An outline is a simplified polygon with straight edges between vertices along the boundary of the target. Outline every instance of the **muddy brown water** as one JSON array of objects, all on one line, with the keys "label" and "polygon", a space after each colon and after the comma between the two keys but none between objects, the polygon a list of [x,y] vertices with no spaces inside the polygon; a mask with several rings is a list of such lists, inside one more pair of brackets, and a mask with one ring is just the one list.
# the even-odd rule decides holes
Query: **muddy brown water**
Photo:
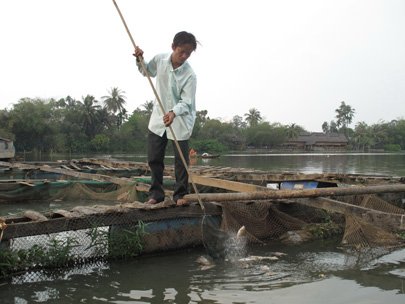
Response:
[{"label": "muddy brown water", "polygon": [[[405,248],[389,252],[370,252],[360,255],[346,251],[341,248],[339,239],[310,242],[296,246],[287,246],[275,241],[266,245],[247,247],[247,254],[257,256],[271,256],[273,251],[287,253],[276,261],[264,260],[246,265],[230,260],[216,262],[214,267],[204,271],[196,261],[198,257],[206,254],[203,248],[197,248],[123,261],[101,262],[65,270],[32,272],[16,276],[10,280],[0,282],[0,303],[259,303],[405,303]],[[405,154],[304,154],[300,155],[223,155],[218,159],[212,159],[204,163],[219,166],[234,166],[267,170],[303,172],[310,173],[326,172],[378,174],[405,176]],[[141,161],[143,156],[121,156],[121,159]]]}]

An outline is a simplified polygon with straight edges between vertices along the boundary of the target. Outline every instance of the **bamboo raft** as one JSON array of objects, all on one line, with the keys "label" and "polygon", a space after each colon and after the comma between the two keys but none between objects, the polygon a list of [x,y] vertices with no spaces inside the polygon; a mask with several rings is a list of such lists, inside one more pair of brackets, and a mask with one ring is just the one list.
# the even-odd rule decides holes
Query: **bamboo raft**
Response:
[{"label": "bamboo raft", "polygon": [[[68,232],[93,231],[95,227],[108,227],[109,234],[113,231],[123,231],[141,222],[146,224],[142,253],[149,253],[202,245],[202,234],[201,227],[203,218],[207,216],[217,219],[219,230],[221,219],[227,218],[239,208],[241,213],[236,216],[251,216],[244,225],[251,231],[257,231],[253,234],[253,239],[263,236],[262,231],[280,227],[270,227],[273,221],[288,221],[280,226],[285,230],[296,230],[302,228],[304,223],[299,220],[291,221],[288,215],[280,215],[275,206],[285,209],[289,206],[300,206],[308,209],[311,214],[316,210],[330,212],[345,217],[348,223],[353,216],[356,223],[365,221],[370,225],[399,232],[405,230],[405,213],[402,205],[405,200],[405,179],[401,177],[330,174],[271,173],[258,170],[253,170],[206,166],[191,167],[192,179],[199,187],[215,190],[208,193],[191,194],[184,196],[190,205],[178,208],[170,198],[172,191],[166,188],[167,200],[156,205],[146,205],[133,198],[130,193],[147,193],[149,186],[146,182],[149,172],[148,165],[144,163],[116,161],[103,159],[82,159],[52,163],[16,163],[0,162],[0,166],[15,173],[39,172],[52,173],[55,180],[45,179],[5,179],[0,182],[0,202],[8,199],[6,195],[1,195],[2,191],[18,189],[24,187],[35,191],[36,187],[52,188],[53,183],[61,183],[61,177],[67,185],[67,178],[74,185],[73,192],[78,192],[84,180],[97,182],[107,186],[115,185],[118,190],[114,194],[114,204],[105,205],[99,204],[109,193],[95,193],[97,204],[92,206],[77,206],[69,210],[60,209],[41,213],[26,210],[23,214],[7,216],[0,214],[0,248],[9,248],[14,240],[53,235]],[[367,202],[381,200],[377,196],[385,197],[396,200],[397,206],[384,204],[384,208],[372,206]],[[254,221],[258,211],[262,215],[273,213],[266,222],[249,226],[249,221]],[[166,166],[165,173],[165,181],[173,181],[174,171],[173,166]],[[354,204],[349,198],[361,198],[361,204]],[[199,198],[203,202],[205,210],[201,209],[197,202]],[[253,202],[258,205],[257,209],[250,209]],[[276,185],[277,190],[268,187],[268,184]],[[286,183],[293,188],[284,188]],[[309,189],[305,187],[313,182]],[[272,235],[278,237],[281,232]],[[360,228],[366,227],[360,223]]]},{"label": "bamboo raft", "polygon": [[[259,170],[225,167],[199,166],[190,168],[193,180],[197,185],[215,188],[226,191],[221,193],[199,193],[200,199],[205,202],[219,202],[223,203],[237,201],[268,200],[266,201],[277,200],[332,197],[367,194],[405,193],[405,177],[399,177],[372,175],[334,174],[271,173]],[[64,161],[43,164],[17,163],[0,162],[0,167],[28,172],[38,171],[56,174],[60,177],[84,180],[89,180],[112,183],[121,186],[132,185],[136,191],[147,192],[149,187],[146,183],[141,182],[149,172],[149,168],[146,163],[136,162],[128,162],[104,159],[82,159],[78,160]],[[263,185],[270,183],[280,183],[292,180],[300,186],[300,182],[315,181],[322,184],[322,188],[309,189],[299,188],[292,190],[273,190]],[[38,180],[20,179],[2,180],[0,184],[0,191],[12,185],[32,187],[38,182],[49,183],[48,179]],[[105,171],[110,172],[141,172],[143,175],[120,177],[112,175],[85,172],[89,170],[95,172]],[[167,180],[174,180],[174,166],[167,166],[164,173]],[[199,199],[196,194],[190,194],[184,197],[189,201],[195,202]],[[314,203],[312,207],[317,208],[322,208],[321,204]],[[170,195],[171,191],[167,189],[166,193]],[[22,222],[17,219],[13,222]]]}]

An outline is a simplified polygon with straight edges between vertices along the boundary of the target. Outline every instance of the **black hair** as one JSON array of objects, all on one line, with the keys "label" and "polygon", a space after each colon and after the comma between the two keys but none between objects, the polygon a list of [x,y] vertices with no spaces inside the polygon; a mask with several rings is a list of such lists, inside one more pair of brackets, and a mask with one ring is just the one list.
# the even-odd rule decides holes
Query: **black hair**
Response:
[{"label": "black hair", "polygon": [[185,44],[191,44],[193,48],[193,50],[196,50],[197,46],[197,41],[194,35],[185,31],[181,31],[176,34],[173,39],[173,46],[177,47]]}]

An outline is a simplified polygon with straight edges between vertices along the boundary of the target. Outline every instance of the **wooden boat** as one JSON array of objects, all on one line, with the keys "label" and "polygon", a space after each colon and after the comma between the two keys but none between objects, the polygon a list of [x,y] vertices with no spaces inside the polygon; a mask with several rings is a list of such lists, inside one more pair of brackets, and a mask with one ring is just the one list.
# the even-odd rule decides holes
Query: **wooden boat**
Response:
[{"label": "wooden boat", "polygon": [[220,156],[220,154],[212,154],[208,153],[204,153],[198,156],[203,159],[208,159],[219,158]]}]

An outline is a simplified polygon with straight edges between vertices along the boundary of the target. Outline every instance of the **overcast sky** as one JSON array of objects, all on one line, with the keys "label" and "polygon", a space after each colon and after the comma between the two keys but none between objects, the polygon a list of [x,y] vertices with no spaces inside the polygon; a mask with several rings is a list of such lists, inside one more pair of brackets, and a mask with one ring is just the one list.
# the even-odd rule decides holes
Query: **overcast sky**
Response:
[{"label": "overcast sky", "polygon": [[[197,110],[208,110],[208,117],[231,120],[234,115],[242,116],[252,108],[258,109],[266,121],[287,124],[295,123],[311,131],[321,131],[322,122],[335,119],[335,110],[343,100],[356,111],[352,127],[360,120],[370,124],[405,117],[405,0],[399,0],[260,0],[206,0],[202,1],[184,0],[116,0],[127,22],[136,43],[143,49],[147,60],[157,53],[169,52],[174,34],[182,30],[193,32],[201,44],[189,59],[197,75]],[[133,47],[111,0],[0,0],[0,109],[11,108],[21,97],[60,98],[69,95],[80,100],[89,93],[99,100],[113,87],[124,90],[127,101],[126,109],[130,112],[153,98],[153,92],[148,83],[138,72],[132,55]]]}]

